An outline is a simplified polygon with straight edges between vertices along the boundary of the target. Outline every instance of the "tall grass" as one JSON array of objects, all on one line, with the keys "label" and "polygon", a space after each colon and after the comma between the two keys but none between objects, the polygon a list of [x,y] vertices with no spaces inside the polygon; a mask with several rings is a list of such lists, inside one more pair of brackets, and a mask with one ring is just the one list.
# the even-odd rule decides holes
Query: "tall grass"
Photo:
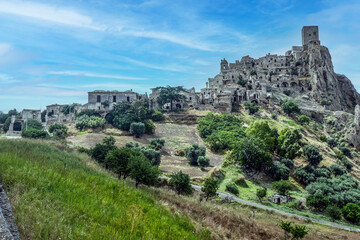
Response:
[{"label": "tall grass", "polygon": [[44,142],[24,140],[0,140],[0,178],[5,186],[12,203],[16,220],[23,239],[181,239],[198,239],[193,225],[186,217],[171,213],[163,207],[158,205],[151,195],[143,191],[135,189],[116,179],[110,177],[107,173],[96,170],[86,165],[86,156],[61,150]]}]

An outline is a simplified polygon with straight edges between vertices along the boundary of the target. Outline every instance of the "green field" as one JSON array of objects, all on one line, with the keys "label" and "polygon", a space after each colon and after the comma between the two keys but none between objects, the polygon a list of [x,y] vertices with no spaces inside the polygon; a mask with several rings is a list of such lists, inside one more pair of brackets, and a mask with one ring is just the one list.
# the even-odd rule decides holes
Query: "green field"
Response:
[{"label": "green field", "polygon": [[23,239],[181,239],[199,239],[200,237],[195,234],[196,230],[192,223],[185,217],[180,214],[172,214],[162,206],[149,194],[141,190],[137,190],[131,186],[112,177],[84,155],[73,152],[67,152],[45,142],[24,140],[0,140],[0,177],[12,203],[16,220]]}]

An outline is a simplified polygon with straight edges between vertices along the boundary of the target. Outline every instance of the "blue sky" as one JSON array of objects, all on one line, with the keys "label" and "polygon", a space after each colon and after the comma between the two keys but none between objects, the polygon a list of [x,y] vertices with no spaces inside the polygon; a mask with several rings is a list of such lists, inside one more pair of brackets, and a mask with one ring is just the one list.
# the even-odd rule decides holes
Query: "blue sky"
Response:
[{"label": "blue sky", "polygon": [[330,49],[336,72],[345,74],[351,79],[356,88],[360,90],[360,63],[358,55],[360,51],[360,1],[342,1],[328,0],[318,1],[274,0],[180,1],[152,0],[145,1],[129,0],[38,0],[34,1],[0,0],[0,110],[31,108],[38,109],[54,103],[87,103],[87,92],[98,89],[111,90],[125,90],[132,89],[142,93],[149,92],[152,87],[168,85],[181,85],[189,88],[193,86],[198,90],[204,86],[208,77],[212,77],[218,73],[220,59],[225,57],[229,61],[233,62],[245,55],[260,57],[268,53],[283,54],[294,45],[301,45],[301,29],[303,25],[319,25],[321,43]]}]

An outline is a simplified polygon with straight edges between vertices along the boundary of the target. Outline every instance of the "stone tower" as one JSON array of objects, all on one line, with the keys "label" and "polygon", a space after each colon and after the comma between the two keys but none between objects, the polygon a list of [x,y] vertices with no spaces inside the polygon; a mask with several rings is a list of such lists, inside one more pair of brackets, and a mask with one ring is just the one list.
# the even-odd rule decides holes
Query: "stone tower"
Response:
[{"label": "stone tower", "polygon": [[229,70],[229,66],[227,61],[224,57],[224,59],[222,59],[220,64],[221,70],[220,68],[221,72],[227,72]]},{"label": "stone tower", "polygon": [[311,43],[315,44],[320,45],[319,35],[319,31],[318,26],[304,26],[302,29],[302,45],[305,46]]}]

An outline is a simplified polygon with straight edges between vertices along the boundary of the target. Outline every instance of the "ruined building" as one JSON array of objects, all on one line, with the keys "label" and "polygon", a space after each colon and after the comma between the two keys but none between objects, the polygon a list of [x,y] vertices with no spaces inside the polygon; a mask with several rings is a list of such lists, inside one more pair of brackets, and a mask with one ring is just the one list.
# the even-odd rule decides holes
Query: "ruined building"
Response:
[{"label": "ruined building", "polygon": [[[192,89],[182,93],[186,96],[187,101],[174,103],[174,108],[193,107],[203,111],[204,109],[231,112],[234,106],[246,102],[268,103],[273,99],[282,99],[288,96],[298,99],[301,104],[315,111],[320,108],[326,105],[326,109],[333,110],[353,111],[355,106],[360,103],[360,97],[353,86],[350,80],[343,75],[339,75],[334,72],[330,54],[328,50],[325,46],[320,45],[318,26],[304,26],[301,31],[302,41],[302,46],[294,46],[283,55],[269,54],[263,57],[256,59],[246,56],[242,57],[240,61],[236,59],[235,63],[228,63],[227,59],[222,59],[220,63],[220,73],[213,78],[209,78],[205,88],[198,92]],[[158,93],[154,90],[150,96],[150,106],[157,107],[157,99]],[[170,106],[162,106],[167,109]]]}]

